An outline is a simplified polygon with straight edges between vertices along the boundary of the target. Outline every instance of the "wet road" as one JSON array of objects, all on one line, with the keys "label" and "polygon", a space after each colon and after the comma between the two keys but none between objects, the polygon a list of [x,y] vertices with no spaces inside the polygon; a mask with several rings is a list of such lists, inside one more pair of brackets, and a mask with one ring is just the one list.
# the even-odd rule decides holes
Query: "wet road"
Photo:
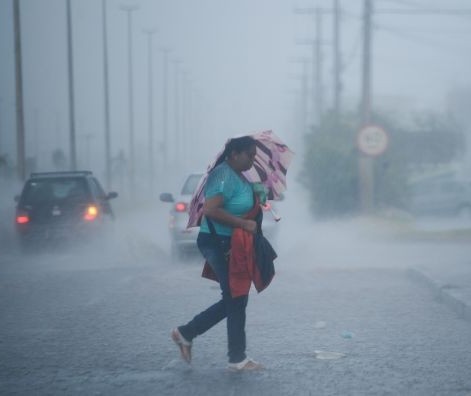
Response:
[{"label": "wet road", "polygon": [[[460,319],[446,306],[434,300],[432,294],[407,276],[406,266],[427,260],[467,259],[467,246],[371,243],[361,245],[348,228],[323,224],[299,235],[282,235],[283,243],[278,243],[277,274],[271,286],[260,295],[252,294],[249,301],[247,325],[248,354],[266,365],[266,369],[258,373],[231,373],[226,370],[225,326],[221,324],[195,340],[193,364],[189,367],[181,361],[169,337],[169,329],[187,320],[217,299],[220,293],[215,283],[200,278],[200,260],[171,264],[166,253],[166,248],[137,237],[131,228],[100,249],[79,249],[21,257],[12,248],[0,257],[0,394],[181,395],[376,395],[397,394],[420,395],[471,395],[471,324]],[[345,356],[336,360],[317,360],[315,351],[339,352]]]}]

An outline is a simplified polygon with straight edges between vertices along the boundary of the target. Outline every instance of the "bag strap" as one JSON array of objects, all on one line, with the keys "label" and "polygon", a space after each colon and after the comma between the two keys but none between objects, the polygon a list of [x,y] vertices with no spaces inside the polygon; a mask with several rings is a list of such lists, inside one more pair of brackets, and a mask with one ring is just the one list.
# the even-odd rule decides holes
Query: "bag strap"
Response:
[{"label": "bag strap", "polygon": [[216,234],[215,228],[211,220],[207,217],[206,218],[206,222],[207,220],[208,227],[212,235],[217,235],[217,232]]}]

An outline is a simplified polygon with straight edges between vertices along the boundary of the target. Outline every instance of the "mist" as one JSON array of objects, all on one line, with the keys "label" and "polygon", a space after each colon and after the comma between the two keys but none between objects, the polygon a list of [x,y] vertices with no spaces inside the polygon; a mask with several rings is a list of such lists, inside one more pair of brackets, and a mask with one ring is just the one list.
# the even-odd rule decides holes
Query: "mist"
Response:
[{"label": "mist", "polygon": [[[25,158],[21,164],[17,143],[13,1],[0,1],[0,316],[2,320],[0,351],[0,393],[100,392],[118,394],[210,394],[378,394],[383,392],[425,394],[468,394],[471,390],[468,370],[471,365],[470,313],[471,165],[471,73],[471,7],[467,0],[372,0],[369,106],[364,102],[364,0],[340,1],[338,87],[336,83],[334,0],[153,1],[71,0],[76,170],[90,170],[106,192],[118,192],[118,197],[109,201],[115,217],[100,238],[45,243],[31,252],[23,252],[15,222],[18,206],[15,197],[19,195],[31,172],[71,171],[71,159],[66,0],[20,0]],[[247,316],[249,348],[267,362],[268,370],[258,376],[234,378],[222,370],[226,354],[225,326],[221,325],[195,341],[195,363],[190,369],[182,363],[168,336],[169,330],[214,301],[220,291],[218,285],[201,278],[203,259],[194,242],[188,252],[174,256],[175,203],[190,203],[181,190],[188,175],[204,173],[230,137],[273,130],[295,154],[287,173],[287,188],[281,199],[271,203],[281,218],[268,238],[278,255],[274,283],[258,297],[252,289]],[[358,143],[358,131],[368,123],[384,128],[388,141],[381,153],[364,153]],[[109,175],[106,157],[106,98],[109,106]],[[108,96],[105,89],[104,47],[107,51]],[[321,361],[329,352],[341,357],[336,363]],[[275,223],[269,211],[263,217],[267,228]],[[103,42],[103,4],[106,10],[106,38]],[[161,193],[171,193],[173,202],[162,202]]]},{"label": "mist", "polygon": [[[135,153],[137,174],[148,174],[149,86],[147,36],[144,29],[154,29],[152,51],[154,142],[157,168],[162,169],[162,158],[168,156],[172,169],[183,166],[186,172],[195,167],[204,168],[213,154],[228,137],[265,129],[273,129],[302,157],[302,128],[299,124],[301,58],[309,59],[308,70],[313,67],[311,46],[299,42],[315,39],[314,14],[296,14],[295,9],[311,6],[300,2],[270,1],[224,4],[208,0],[197,4],[190,2],[139,2],[132,14],[132,46]],[[375,107],[400,114],[406,121],[416,108],[447,112],[449,95],[459,87],[469,87],[469,22],[466,16],[441,14],[415,15],[413,11],[420,8],[420,2],[407,14],[388,14],[381,11],[390,8],[409,8],[386,1],[376,3],[372,55],[372,89]],[[68,113],[66,1],[21,1],[26,157],[34,159],[36,170],[51,169],[51,152],[59,147],[68,155]],[[102,12],[100,1],[71,2],[72,23],[75,112],[78,168],[93,168],[101,177],[104,172],[104,106]],[[129,160],[129,113],[127,15],[120,2],[108,0],[106,4],[111,145],[111,156],[116,159],[121,149]],[[11,1],[1,4],[2,31],[0,45],[3,60],[0,78],[0,152],[7,155],[12,167],[16,159],[13,26]],[[341,95],[345,110],[356,109],[360,102],[362,49],[361,45],[362,1],[342,3],[341,48],[343,66]],[[322,72],[325,108],[332,106],[332,18],[327,11],[322,20]],[[466,7],[466,2],[425,2],[427,10]],[[166,95],[164,91],[164,48],[169,50]],[[163,117],[164,97],[168,108],[166,132]],[[315,3],[326,10],[333,8],[330,1]],[[166,141],[168,154],[162,153]],[[308,112],[308,122],[313,122],[312,115]]]}]

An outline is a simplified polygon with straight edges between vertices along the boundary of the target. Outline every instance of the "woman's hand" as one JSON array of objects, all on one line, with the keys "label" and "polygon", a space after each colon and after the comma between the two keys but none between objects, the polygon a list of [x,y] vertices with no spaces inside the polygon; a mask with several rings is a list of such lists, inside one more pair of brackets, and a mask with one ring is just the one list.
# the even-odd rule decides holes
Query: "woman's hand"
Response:
[{"label": "woman's hand", "polygon": [[255,234],[257,229],[257,225],[256,221],[250,219],[246,219],[232,215],[223,209],[223,199],[221,195],[216,196],[206,200],[203,207],[203,214],[209,218],[219,222],[230,226],[236,228],[241,228],[250,233]]},{"label": "woman's hand", "polygon": [[244,219],[244,221],[241,228],[248,232],[252,234],[255,234],[257,229],[257,224],[255,220],[248,219]]}]

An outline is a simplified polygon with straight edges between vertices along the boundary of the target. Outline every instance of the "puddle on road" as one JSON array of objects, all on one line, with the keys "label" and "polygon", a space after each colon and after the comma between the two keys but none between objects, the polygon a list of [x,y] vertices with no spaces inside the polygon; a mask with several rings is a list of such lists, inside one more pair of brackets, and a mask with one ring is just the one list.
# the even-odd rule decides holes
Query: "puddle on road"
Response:
[{"label": "puddle on road", "polygon": [[313,328],[316,329],[323,329],[327,327],[327,323],[324,321],[316,321],[314,324]]},{"label": "puddle on road", "polygon": [[338,352],[326,351],[315,350],[314,353],[315,358],[321,360],[335,360],[340,359],[346,357],[346,354]]}]

